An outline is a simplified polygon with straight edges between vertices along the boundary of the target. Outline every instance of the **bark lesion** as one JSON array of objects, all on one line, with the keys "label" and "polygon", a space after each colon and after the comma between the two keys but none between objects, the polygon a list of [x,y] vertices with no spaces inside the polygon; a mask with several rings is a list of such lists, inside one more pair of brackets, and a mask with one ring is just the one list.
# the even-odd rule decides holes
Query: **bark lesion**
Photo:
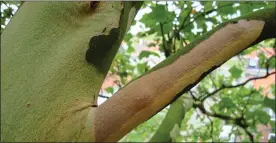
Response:
[{"label": "bark lesion", "polygon": [[89,47],[86,52],[85,58],[87,62],[92,64],[100,70],[102,70],[102,65],[104,64],[103,62],[105,57],[107,57],[108,52],[111,50],[114,45],[118,40],[120,35],[120,30],[117,28],[113,28],[109,31],[111,32],[107,35],[98,35],[91,38],[89,43]]}]

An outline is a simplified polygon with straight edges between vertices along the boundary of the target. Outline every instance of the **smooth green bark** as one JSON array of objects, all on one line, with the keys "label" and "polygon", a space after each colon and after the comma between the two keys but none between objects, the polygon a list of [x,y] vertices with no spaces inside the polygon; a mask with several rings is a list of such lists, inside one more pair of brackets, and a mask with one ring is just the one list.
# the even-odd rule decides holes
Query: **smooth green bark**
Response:
[{"label": "smooth green bark", "polygon": [[[136,5],[132,2],[99,2],[96,8],[91,8],[88,2],[25,2],[8,24],[1,36],[1,141],[89,141],[93,140],[91,122],[93,117],[87,116],[90,112],[92,103],[95,101],[104,78],[126,32],[141,4]],[[85,61],[85,52],[89,48],[88,44],[91,37],[103,34],[107,35],[112,28],[118,28],[120,31],[120,36],[116,42],[107,53],[108,56],[103,59],[102,70]],[[103,29],[106,29],[106,33],[102,33]]]}]

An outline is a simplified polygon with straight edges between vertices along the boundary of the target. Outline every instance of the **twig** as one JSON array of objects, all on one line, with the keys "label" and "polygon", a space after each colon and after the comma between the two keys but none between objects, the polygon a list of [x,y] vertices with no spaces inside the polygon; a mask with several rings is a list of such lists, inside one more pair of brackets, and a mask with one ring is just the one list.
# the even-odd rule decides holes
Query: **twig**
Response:
[{"label": "twig", "polygon": [[246,133],[248,136],[251,142],[254,143],[254,138],[253,134],[249,132],[247,128],[243,128]]},{"label": "twig", "polygon": [[213,122],[208,115],[207,117],[209,120],[211,124],[211,131],[210,131],[212,142],[214,142],[213,133]]},{"label": "twig", "polygon": [[192,97],[195,101],[199,101],[198,100],[193,93],[194,92],[190,90],[189,92]]},{"label": "twig", "polygon": [[203,105],[202,103],[198,104],[195,104],[192,106],[196,107],[201,110],[202,113],[209,116],[214,117],[225,120],[230,121],[234,121],[234,125],[235,124],[243,129],[249,137],[252,143],[253,141],[254,143],[254,136],[247,130],[248,126],[243,116],[235,118],[228,116],[215,113],[211,113],[207,111],[206,110]]},{"label": "twig", "polygon": [[98,96],[104,98],[109,99],[110,97],[104,95],[100,95]]},{"label": "twig", "polygon": [[196,105],[195,103],[194,105],[195,109],[197,106],[198,110],[199,108],[201,112],[209,116],[219,118],[225,120],[235,120],[237,119],[229,116],[228,116],[215,113],[208,112],[204,107],[202,103],[198,104]]},{"label": "twig", "polygon": [[[1,1],[5,6],[6,4],[6,7],[10,8],[10,6],[8,6],[8,5],[5,1]],[[12,17],[13,16],[14,16],[12,12],[10,13]]]},{"label": "twig", "polygon": [[165,53],[166,59],[170,54],[168,50],[167,47],[168,46],[165,38],[163,29],[163,25],[160,21],[159,23],[160,27],[162,36],[163,46]]},{"label": "twig", "polygon": [[217,93],[222,90],[227,89],[235,88],[238,87],[243,86],[249,82],[253,80],[262,79],[266,78],[271,75],[276,73],[275,70],[274,72],[268,73],[264,76],[260,77],[257,77],[251,78],[247,80],[246,81],[236,85],[224,85],[224,84],[218,89],[208,94],[201,99],[201,101],[203,101],[207,99],[209,97]]}]

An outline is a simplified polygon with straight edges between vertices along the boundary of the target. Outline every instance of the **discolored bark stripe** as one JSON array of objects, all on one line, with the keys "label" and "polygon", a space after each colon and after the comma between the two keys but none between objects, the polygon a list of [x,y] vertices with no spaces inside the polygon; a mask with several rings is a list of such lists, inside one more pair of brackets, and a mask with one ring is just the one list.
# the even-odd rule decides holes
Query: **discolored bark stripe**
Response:
[{"label": "discolored bark stripe", "polygon": [[260,36],[265,22],[256,20],[240,20],[236,23],[230,23],[217,31],[206,40],[202,41],[186,54],[181,56],[170,64],[148,74],[136,80],[115,94],[112,98],[101,105],[96,112],[96,122],[95,126],[96,134],[96,141],[116,141],[119,139],[132,129],[142,122],[148,119],[152,115],[169,103],[175,96],[178,93],[185,87],[196,82],[206,71],[208,71],[214,67],[219,65],[246,48]]}]

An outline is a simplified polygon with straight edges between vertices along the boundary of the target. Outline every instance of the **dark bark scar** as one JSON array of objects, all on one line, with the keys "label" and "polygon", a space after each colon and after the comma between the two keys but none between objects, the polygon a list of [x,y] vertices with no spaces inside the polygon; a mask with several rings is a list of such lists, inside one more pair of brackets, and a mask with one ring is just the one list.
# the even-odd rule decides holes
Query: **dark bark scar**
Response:
[{"label": "dark bark scar", "polygon": [[91,9],[93,10],[97,7],[100,2],[98,1],[90,1],[90,5],[89,3]]},{"label": "dark bark scar", "polygon": [[111,32],[107,35],[98,35],[91,38],[89,43],[89,47],[86,52],[85,58],[87,62],[93,64],[95,67],[100,68],[104,59],[107,55],[107,53],[111,50],[113,46],[119,38],[120,34],[120,30],[117,28],[113,28],[109,31]]}]

